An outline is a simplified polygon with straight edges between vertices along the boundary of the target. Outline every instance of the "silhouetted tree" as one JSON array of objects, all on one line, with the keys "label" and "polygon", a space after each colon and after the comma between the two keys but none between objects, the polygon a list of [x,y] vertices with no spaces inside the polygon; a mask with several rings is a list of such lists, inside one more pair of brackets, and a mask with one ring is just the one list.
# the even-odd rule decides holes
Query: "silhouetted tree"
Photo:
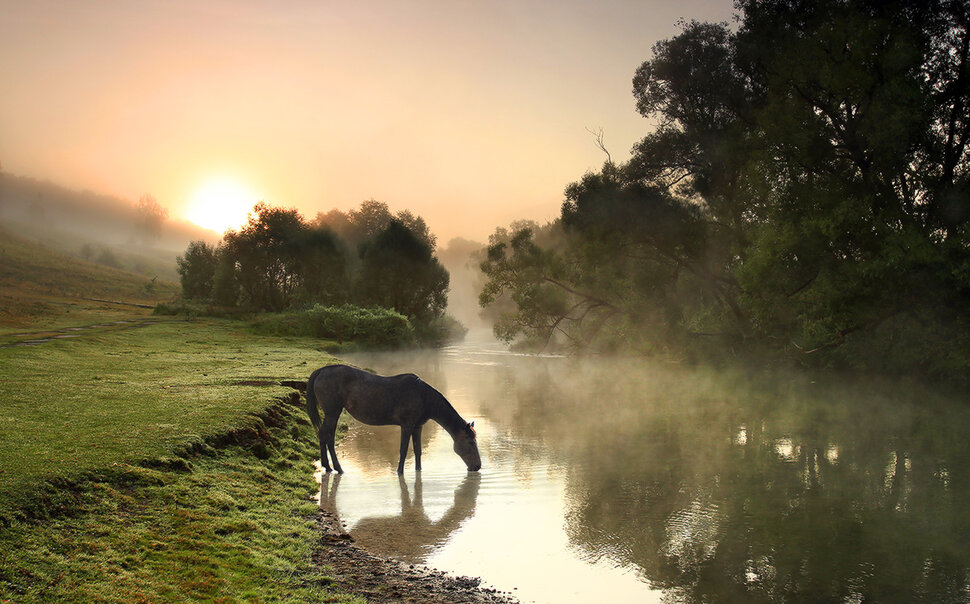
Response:
[{"label": "silhouetted tree", "polygon": [[225,244],[220,244],[215,251],[215,268],[213,277],[212,300],[214,304],[226,307],[236,307],[239,301],[239,286],[236,276],[235,260]]},{"label": "silhouetted tree", "polygon": [[187,299],[206,299],[211,297],[216,269],[216,256],[214,247],[200,240],[191,242],[187,248],[184,255],[177,257],[177,271],[180,277],[183,295]]},{"label": "silhouetted tree", "polygon": [[[970,348],[970,121],[970,10],[966,2],[831,0],[807,3],[788,0],[743,0],[739,28],[690,21],[678,36],[656,43],[652,58],[639,67],[632,82],[638,111],[660,125],[636,145],[627,165],[607,164],[568,188],[561,218],[566,241],[558,247],[544,247],[523,233],[494,244],[484,267],[490,278],[483,302],[507,296],[517,301],[519,315],[504,323],[506,334],[546,335],[574,316],[576,324],[603,321],[603,328],[569,334],[581,346],[590,344],[588,336],[610,332],[627,336],[641,323],[644,336],[663,348],[674,337],[691,339],[704,349],[714,340],[808,358],[806,354],[846,360],[966,374]],[[647,309],[654,320],[630,320],[638,309]]]},{"label": "silhouetted tree", "polygon": [[[292,307],[299,302],[340,302],[345,294],[347,281],[344,257],[331,231],[321,228],[311,228],[295,209],[276,208],[260,202],[255,208],[247,224],[238,232],[230,231],[224,236],[223,252],[234,267],[234,280],[239,289],[240,303],[257,310],[280,311]],[[221,280],[226,281],[229,275],[223,275]]]},{"label": "silhouetted tree", "polygon": [[442,316],[447,303],[449,275],[433,254],[433,249],[428,243],[399,220],[394,219],[373,240],[363,246],[361,251],[362,265],[356,286],[357,296],[363,303],[387,307],[421,321],[428,321]]}]

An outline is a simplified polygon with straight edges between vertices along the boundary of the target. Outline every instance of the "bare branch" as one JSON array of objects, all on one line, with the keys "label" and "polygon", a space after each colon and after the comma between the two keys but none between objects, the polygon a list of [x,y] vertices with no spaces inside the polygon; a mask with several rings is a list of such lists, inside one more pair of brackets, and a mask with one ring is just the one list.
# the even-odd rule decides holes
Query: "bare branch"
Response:
[{"label": "bare branch", "polygon": [[593,135],[596,145],[606,156],[608,165],[614,166],[611,155],[605,145],[604,138],[604,132],[602,127],[595,131],[587,126],[586,131]]}]

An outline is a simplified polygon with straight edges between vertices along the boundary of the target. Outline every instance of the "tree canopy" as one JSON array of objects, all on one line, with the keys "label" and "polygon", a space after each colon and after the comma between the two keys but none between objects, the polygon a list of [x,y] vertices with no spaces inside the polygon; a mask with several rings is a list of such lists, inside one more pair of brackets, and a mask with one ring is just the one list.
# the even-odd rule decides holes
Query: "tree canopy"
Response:
[{"label": "tree canopy", "polygon": [[216,249],[200,241],[191,243],[178,262],[184,297],[257,311],[277,312],[316,305],[336,306],[348,303],[393,309],[414,320],[426,323],[442,317],[447,300],[449,275],[434,256],[433,239],[423,219],[405,211],[393,216],[384,203],[371,200],[362,203],[360,209],[345,214],[335,210],[308,223],[295,209],[281,208],[262,203],[256,205],[247,224],[237,231],[228,231]]},{"label": "tree canopy", "polygon": [[918,366],[930,372],[957,372],[970,365],[970,153],[970,77],[968,8],[965,2],[826,0],[810,3],[781,0],[739,1],[739,26],[689,22],[678,36],[656,43],[652,58],[637,68],[632,84],[637,111],[660,124],[634,147],[631,159],[621,166],[611,163],[568,187],[558,227],[564,236],[546,247],[533,242],[534,232],[524,230],[493,244],[482,268],[490,278],[482,302],[512,297],[518,304],[499,329],[505,337],[559,338],[581,347],[631,346],[651,350],[757,349],[881,366]]}]

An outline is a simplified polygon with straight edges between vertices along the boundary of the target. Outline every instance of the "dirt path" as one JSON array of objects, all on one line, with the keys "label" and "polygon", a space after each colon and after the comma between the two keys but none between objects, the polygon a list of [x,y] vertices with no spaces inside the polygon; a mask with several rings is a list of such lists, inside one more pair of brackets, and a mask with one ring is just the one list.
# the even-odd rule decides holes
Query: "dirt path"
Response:
[{"label": "dirt path", "polygon": [[95,324],[73,327],[26,332],[10,334],[6,337],[15,338],[16,341],[0,344],[0,347],[33,346],[49,342],[54,340],[79,337],[88,332],[96,332],[101,333],[105,331],[138,328],[157,323],[164,319],[147,318],[144,319],[118,320]]},{"label": "dirt path", "polygon": [[315,563],[327,569],[327,573],[334,578],[337,586],[343,591],[355,594],[375,603],[422,603],[441,604],[464,603],[496,603],[508,604],[518,601],[509,594],[480,586],[480,579],[476,578],[450,576],[440,571],[416,565],[410,565],[373,555],[356,546],[352,537],[343,530],[334,516],[328,512],[321,510],[317,520],[321,536],[318,548],[314,555]]}]

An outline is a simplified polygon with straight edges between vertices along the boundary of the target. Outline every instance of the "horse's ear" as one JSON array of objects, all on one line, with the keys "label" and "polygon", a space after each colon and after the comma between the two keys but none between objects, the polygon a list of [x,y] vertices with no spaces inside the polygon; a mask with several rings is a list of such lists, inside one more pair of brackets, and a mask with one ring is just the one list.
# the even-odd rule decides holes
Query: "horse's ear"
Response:
[{"label": "horse's ear", "polygon": [[469,423],[468,423],[466,427],[470,430],[473,435],[476,435],[476,432],[474,428],[474,421],[473,421]]}]

